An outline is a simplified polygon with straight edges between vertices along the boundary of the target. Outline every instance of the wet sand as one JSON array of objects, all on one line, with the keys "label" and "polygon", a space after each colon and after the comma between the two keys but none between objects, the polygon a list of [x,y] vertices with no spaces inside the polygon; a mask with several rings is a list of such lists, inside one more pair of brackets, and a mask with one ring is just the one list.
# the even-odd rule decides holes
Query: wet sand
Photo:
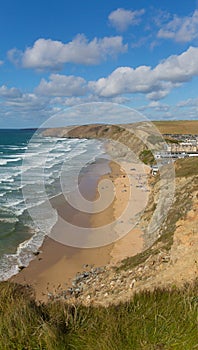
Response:
[{"label": "wet sand", "polygon": [[[128,224],[130,217],[125,221],[120,219],[122,213],[125,209],[130,201],[133,201],[131,209],[131,216],[140,211],[145,200],[146,192],[138,188],[139,179],[138,175],[143,169],[136,169],[135,172],[132,164],[125,164],[125,170],[120,168],[118,164],[111,162],[109,172],[99,176],[99,179],[94,173],[95,181],[93,178],[93,173],[87,181],[87,173],[85,176],[86,180],[80,182],[82,194],[89,200],[95,200],[99,198],[98,186],[102,180],[109,179],[114,185],[114,199],[108,207],[100,212],[91,214],[79,211],[75,209],[67,203],[63,195],[53,199],[51,203],[58,213],[60,218],[54,226],[52,232],[52,236],[60,233],[64,234],[65,228],[63,219],[70,222],[77,227],[87,228],[89,233],[91,228],[99,228],[113,222],[115,231],[121,226],[126,234],[119,240],[119,232],[117,241],[104,246],[92,248],[81,248],[68,246],[60,243],[49,237],[45,238],[39,253],[30,264],[10,280],[19,283],[32,285],[35,290],[37,300],[47,301],[49,293],[55,293],[71,286],[72,281],[77,273],[90,269],[91,266],[98,267],[104,266],[110,263],[114,264],[125,257],[134,255],[142,251],[144,246],[143,235],[140,229],[134,228],[132,230]],[[112,188],[107,183],[106,187],[101,186],[101,195],[104,195],[108,198],[112,192]],[[86,240],[94,239],[89,234],[86,236]],[[133,185],[129,179],[128,174],[133,177]],[[132,200],[130,194],[131,188],[132,186]]]}]

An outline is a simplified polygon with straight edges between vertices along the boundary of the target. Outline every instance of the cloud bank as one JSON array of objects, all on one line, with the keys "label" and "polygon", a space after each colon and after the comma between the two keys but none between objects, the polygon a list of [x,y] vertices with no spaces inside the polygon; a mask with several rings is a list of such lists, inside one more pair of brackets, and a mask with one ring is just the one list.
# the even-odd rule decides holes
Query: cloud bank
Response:
[{"label": "cloud bank", "polygon": [[23,52],[16,49],[13,49],[8,52],[8,57],[14,64],[20,64],[24,68],[31,68],[40,70],[47,69],[58,70],[62,68],[64,64],[71,63],[89,65],[95,65],[107,59],[107,57],[115,56],[120,53],[123,53],[127,51],[127,45],[123,44],[123,40],[121,36],[105,37],[101,39],[95,38],[90,42],[83,34],[78,34],[70,43],[63,43],[60,41],[56,41],[49,39],[45,39],[41,38],[35,41],[32,47],[29,47]]},{"label": "cloud bank", "polygon": [[157,100],[167,96],[172,89],[185,82],[190,81],[193,77],[198,75],[198,47],[189,47],[189,49],[180,55],[173,55],[160,63],[153,69],[148,66],[140,66],[135,69],[130,67],[120,67],[113,71],[108,77],[99,79],[99,80],[89,83],[90,87],[94,90],[97,95],[105,97],[111,97],[123,94],[143,93],[146,94],[149,99]]}]

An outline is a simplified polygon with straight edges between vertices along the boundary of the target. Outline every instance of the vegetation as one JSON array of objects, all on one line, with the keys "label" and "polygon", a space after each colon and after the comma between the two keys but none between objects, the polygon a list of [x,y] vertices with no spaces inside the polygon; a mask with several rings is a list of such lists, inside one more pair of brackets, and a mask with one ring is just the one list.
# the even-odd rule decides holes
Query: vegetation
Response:
[{"label": "vegetation", "polygon": [[65,349],[72,350],[126,350],[137,349],[153,350],[162,349],[188,350],[197,349],[198,344],[197,331],[198,289],[198,281],[192,286],[186,286],[182,291],[173,287],[172,290],[156,290],[152,292],[145,291],[135,296],[130,302],[111,306],[107,308],[97,307],[74,306],[59,302],[49,303],[45,305],[37,305],[31,295],[28,289],[17,285],[6,283],[0,283],[0,350],[32,350],[46,349],[61,350]]},{"label": "vegetation", "polygon": [[179,144],[180,142],[181,141],[168,137],[170,138],[165,138],[166,143],[171,144]]},{"label": "vegetation", "polygon": [[195,175],[198,175],[198,157],[188,157],[190,158],[182,159],[178,160],[176,163],[176,177],[187,177]]},{"label": "vegetation", "polygon": [[154,124],[162,134],[191,134],[193,135],[198,134],[198,120],[177,120],[173,121],[153,121]]},{"label": "vegetation", "polygon": [[[165,251],[169,251],[173,243],[173,238],[176,227],[176,224],[179,219],[184,218],[188,211],[191,209],[192,205],[191,193],[198,188],[198,177],[195,175],[198,175],[198,158],[187,158],[185,159],[180,159],[176,161],[175,174],[176,177],[191,176],[187,182],[178,190],[176,188],[175,197],[175,202],[178,205],[173,205],[169,211],[165,221],[161,228],[160,237],[152,246],[140,253],[134,256],[125,258],[119,267],[116,267],[117,270],[127,270],[135,267],[143,263],[147,260],[150,255],[155,255],[159,253],[158,244],[160,242],[160,249]],[[151,214],[153,213],[156,207],[155,202],[151,209]],[[155,179],[156,183],[160,178],[158,174]]]},{"label": "vegetation", "polygon": [[155,159],[151,151],[146,149],[144,150],[140,153],[139,158],[142,162],[148,165],[152,165],[156,163]]}]

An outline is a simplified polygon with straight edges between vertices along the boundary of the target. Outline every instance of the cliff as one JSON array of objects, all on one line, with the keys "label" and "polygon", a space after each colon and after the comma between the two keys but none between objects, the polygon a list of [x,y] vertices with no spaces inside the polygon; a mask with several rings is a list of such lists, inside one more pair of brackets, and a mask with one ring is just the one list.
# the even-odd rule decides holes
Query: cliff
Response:
[{"label": "cliff", "polygon": [[[54,299],[66,299],[73,303],[82,303],[87,306],[91,304],[107,306],[113,303],[125,302],[131,299],[133,295],[144,290],[154,291],[157,288],[171,288],[174,286],[181,288],[188,283],[192,284],[198,277],[198,263],[197,259],[198,245],[198,231],[197,227],[198,217],[198,164],[197,159],[180,159],[175,164],[176,176],[175,180],[176,188],[173,204],[168,214],[159,231],[159,237],[152,245],[136,256],[127,258],[115,266],[110,265],[106,266],[102,269],[87,269],[85,274],[75,279],[73,283],[73,293],[56,295]],[[159,176],[152,178],[151,183],[152,191],[148,205],[140,223],[141,228],[146,228],[156,207],[159,189]]]}]

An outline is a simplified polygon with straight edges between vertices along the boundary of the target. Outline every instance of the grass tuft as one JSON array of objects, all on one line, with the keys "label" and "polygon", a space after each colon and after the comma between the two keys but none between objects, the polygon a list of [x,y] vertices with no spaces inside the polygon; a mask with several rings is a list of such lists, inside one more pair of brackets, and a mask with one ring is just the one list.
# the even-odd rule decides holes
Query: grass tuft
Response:
[{"label": "grass tuft", "polygon": [[198,345],[197,329],[198,303],[198,281],[192,286],[187,285],[181,291],[174,287],[170,290],[162,290],[158,289],[152,292],[145,291],[135,295],[130,302],[110,306],[106,308],[100,306],[96,307],[74,306],[59,302],[50,302],[45,305],[37,305],[28,290],[17,285],[6,283],[0,283],[0,350],[37,350],[41,349],[58,350],[66,349],[71,350],[122,350],[140,349],[147,350],[162,349],[189,350],[196,349]]}]

